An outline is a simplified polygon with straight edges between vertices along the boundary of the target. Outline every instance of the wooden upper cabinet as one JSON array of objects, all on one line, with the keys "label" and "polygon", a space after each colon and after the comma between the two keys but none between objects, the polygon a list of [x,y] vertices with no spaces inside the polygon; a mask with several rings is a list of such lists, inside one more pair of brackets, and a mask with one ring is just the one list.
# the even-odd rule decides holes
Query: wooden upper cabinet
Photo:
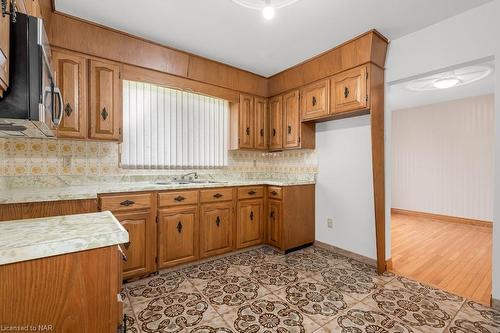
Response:
[{"label": "wooden upper cabinet", "polygon": [[256,199],[254,200],[243,200],[238,202],[237,237],[236,244],[238,249],[261,244],[263,239],[263,199]]},{"label": "wooden upper cabinet", "polygon": [[299,103],[299,93],[298,89],[288,93],[283,96],[283,104],[284,124],[283,147],[286,148],[296,148],[300,147],[300,126]]},{"label": "wooden upper cabinet", "polygon": [[239,113],[239,148],[254,148],[254,119],[255,115],[254,104],[254,97],[250,95],[240,94]]},{"label": "wooden upper cabinet", "polygon": [[89,97],[90,120],[90,139],[121,140],[121,84],[119,75],[120,69],[119,64],[94,60],[90,60],[89,77]]},{"label": "wooden upper cabinet", "polygon": [[362,110],[368,108],[368,75],[367,66],[366,65],[338,74],[331,79],[331,105],[332,113],[339,113]]},{"label": "wooden upper cabinet", "polygon": [[0,13],[0,97],[3,96],[3,92],[8,88],[9,84],[9,57],[10,35],[10,16],[7,15],[3,16]]},{"label": "wooden upper cabinet", "polygon": [[283,110],[282,106],[283,96],[277,96],[269,99],[270,126],[269,124],[269,149],[274,150],[278,150],[283,148]]},{"label": "wooden upper cabinet", "polygon": [[255,97],[255,119],[254,124],[255,132],[255,137],[254,148],[264,150],[268,150],[268,137],[269,127],[268,125],[269,121],[268,110],[267,99],[258,97]]},{"label": "wooden upper cabinet", "polygon": [[159,268],[165,268],[191,261],[197,260],[199,256],[199,235],[197,206],[182,206],[159,210],[159,219],[158,230],[159,234],[158,241],[158,256],[159,260],[158,264]]},{"label": "wooden upper cabinet", "polygon": [[330,112],[330,104],[329,100],[330,88],[330,81],[331,80],[327,79],[307,85],[301,89],[301,106],[302,120],[310,120],[328,116]]},{"label": "wooden upper cabinet", "polygon": [[57,130],[57,137],[76,138],[87,138],[87,110],[86,87],[86,60],[84,57],[60,51],[53,51],[53,60],[56,82],[61,91],[63,99],[63,118]]},{"label": "wooden upper cabinet", "polygon": [[20,12],[28,15],[37,17],[42,18],[41,9],[40,5],[39,0],[17,0],[16,3],[17,10]]},{"label": "wooden upper cabinet", "polygon": [[225,203],[217,203],[205,204],[201,206],[200,229],[200,257],[204,258],[225,253],[231,251],[233,247],[233,239],[232,235],[233,231],[233,202],[227,202]]}]

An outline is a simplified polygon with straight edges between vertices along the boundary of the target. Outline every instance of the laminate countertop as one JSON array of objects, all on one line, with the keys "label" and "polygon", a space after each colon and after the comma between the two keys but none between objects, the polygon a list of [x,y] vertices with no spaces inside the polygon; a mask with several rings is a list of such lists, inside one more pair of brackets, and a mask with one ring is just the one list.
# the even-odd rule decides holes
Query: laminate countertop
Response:
[{"label": "laminate countertop", "polygon": [[142,182],[120,182],[98,183],[80,186],[72,185],[56,187],[28,187],[8,189],[3,189],[0,193],[0,204],[9,204],[33,202],[39,202],[69,200],[92,199],[96,199],[99,194],[117,193],[124,192],[159,191],[184,189],[213,188],[243,186],[269,185],[272,186],[287,186],[308,185],[315,184],[315,181],[290,180],[242,180],[232,181],[226,181],[203,183],[178,184],[170,183]]},{"label": "laminate countertop", "polygon": [[128,242],[129,238],[128,233],[113,215],[109,211],[103,212],[53,217],[0,222],[0,265],[8,264],[58,255],[111,246]]}]

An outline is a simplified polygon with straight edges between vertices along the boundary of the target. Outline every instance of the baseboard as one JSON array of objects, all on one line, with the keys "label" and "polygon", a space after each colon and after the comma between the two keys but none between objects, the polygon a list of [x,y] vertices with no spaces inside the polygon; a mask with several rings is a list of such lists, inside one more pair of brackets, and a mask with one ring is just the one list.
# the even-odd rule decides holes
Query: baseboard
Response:
[{"label": "baseboard", "polygon": [[316,246],[331,250],[345,256],[359,261],[368,265],[372,266],[376,268],[377,267],[377,263],[376,259],[374,259],[361,255],[355,253],[335,246],[325,243],[319,241],[315,241],[314,244]]},{"label": "baseboard", "polygon": [[479,226],[492,229],[493,225],[492,221],[487,221],[464,218],[438,214],[405,210],[403,209],[391,208],[391,214],[399,214],[416,217],[423,218],[432,219],[437,221],[454,223]]},{"label": "baseboard", "polygon": [[491,303],[492,308],[494,308],[500,310],[500,300],[498,299],[492,298]]}]

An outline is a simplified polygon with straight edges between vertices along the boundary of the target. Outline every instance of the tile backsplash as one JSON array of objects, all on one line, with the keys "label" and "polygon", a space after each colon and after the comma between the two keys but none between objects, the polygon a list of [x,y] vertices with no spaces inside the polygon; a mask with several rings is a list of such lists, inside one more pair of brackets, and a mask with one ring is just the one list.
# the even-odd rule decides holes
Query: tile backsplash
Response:
[{"label": "tile backsplash", "polygon": [[[83,141],[73,140],[49,140],[35,139],[5,138],[0,140],[0,176],[86,176],[127,175],[178,174],[182,169],[154,170],[123,169],[119,167],[120,147],[119,143],[109,142]],[[315,150],[296,150],[272,153],[253,151],[230,151],[228,157],[228,166],[223,169],[199,170],[200,173],[209,173],[213,174],[230,172],[241,173],[317,173],[318,169]]]}]

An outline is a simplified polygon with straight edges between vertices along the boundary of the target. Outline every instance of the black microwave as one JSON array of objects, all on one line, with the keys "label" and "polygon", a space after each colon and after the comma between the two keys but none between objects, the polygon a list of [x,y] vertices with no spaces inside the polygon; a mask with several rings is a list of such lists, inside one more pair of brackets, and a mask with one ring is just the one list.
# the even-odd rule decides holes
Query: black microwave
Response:
[{"label": "black microwave", "polygon": [[51,52],[42,19],[22,14],[17,14],[16,23],[11,23],[10,42],[10,84],[3,97],[0,101],[0,137],[30,137],[47,138],[54,137],[54,131],[62,118],[62,96],[54,81],[51,60]]}]

